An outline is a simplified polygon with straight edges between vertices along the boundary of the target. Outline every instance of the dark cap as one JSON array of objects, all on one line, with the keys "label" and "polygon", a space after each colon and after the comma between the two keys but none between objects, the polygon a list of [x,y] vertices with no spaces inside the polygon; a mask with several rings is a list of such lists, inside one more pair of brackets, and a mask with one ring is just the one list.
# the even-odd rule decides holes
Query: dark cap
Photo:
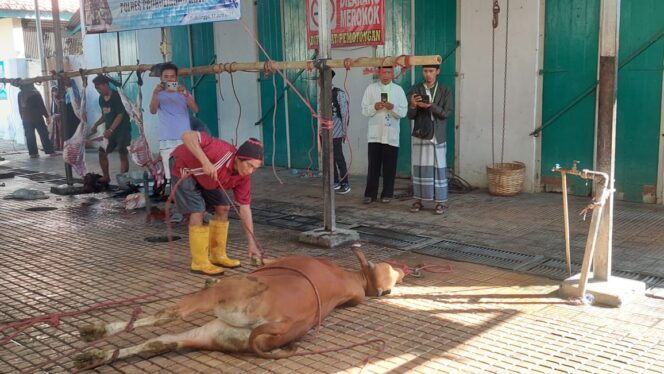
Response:
[{"label": "dark cap", "polygon": [[431,68],[440,69],[440,65],[438,64],[429,64],[427,65],[423,65],[422,68]]},{"label": "dark cap", "polygon": [[237,151],[237,157],[242,160],[258,160],[263,161],[263,145],[258,139],[250,138],[240,146]]}]

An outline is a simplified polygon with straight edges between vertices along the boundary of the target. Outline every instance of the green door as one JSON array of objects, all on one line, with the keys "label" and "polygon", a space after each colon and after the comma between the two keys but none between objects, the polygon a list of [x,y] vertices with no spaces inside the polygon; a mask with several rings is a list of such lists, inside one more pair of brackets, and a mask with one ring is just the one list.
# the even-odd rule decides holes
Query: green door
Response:
[{"label": "green door", "polygon": [[638,202],[656,202],[656,192],[660,134],[662,81],[662,65],[664,54],[664,0],[621,0],[621,13],[619,52],[619,63],[621,67],[618,77],[618,95],[616,147],[616,188],[617,196],[629,201]]},{"label": "green door", "polygon": [[[172,52],[172,61],[180,68],[209,65],[215,62],[213,23],[204,23],[187,26],[170,27]],[[200,119],[209,127],[212,136],[219,136],[218,120],[216,79],[215,75],[185,77],[179,81],[192,91],[200,110],[195,116]]]},{"label": "green door", "polygon": [[[575,159],[580,161],[579,168],[593,168],[595,112],[596,93],[594,89],[597,77],[600,0],[557,0],[546,1],[545,15],[543,82],[542,123],[544,127],[541,134],[542,139],[541,168],[542,183],[546,189],[550,186],[560,187],[559,174],[551,171],[555,164],[559,164],[563,167],[570,167]],[[572,194],[589,195],[591,186],[579,178],[571,176],[567,181]]]},{"label": "green door", "polygon": [[[453,93],[455,92],[456,64],[456,0],[440,0],[435,2],[420,0],[415,0],[415,22],[414,55],[441,55],[444,59],[439,77],[439,82],[448,87]],[[455,124],[454,117],[448,118],[447,129],[448,134],[447,141],[447,162],[448,168],[454,168],[455,142]],[[421,67],[416,67],[415,72],[415,82],[422,81]],[[436,26],[432,27],[431,19],[436,19]]]},{"label": "green door", "polygon": [[[261,114],[264,120],[257,125],[262,126],[262,134],[264,142],[265,156],[265,165],[287,166],[288,161],[287,138],[284,99],[278,100],[282,92],[284,85],[282,78],[277,74],[275,75],[276,85],[276,91],[273,86],[272,76],[266,77],[259,73]],[[278,61],[283,60],[281,13],[281,0],[256,0],[258,38],[272,59]],[[259,61],[267,61],[263,53],[259,51]],[[277,102],[275,107],[275,95]],[[273,122],[273,112],[275,116]]]},{"label": "green door", "polygon": [[[376,52],[378,57],[387,56],[396,56],[404,54],[412,54],[413,50],[411,36],[411,0],[385,0],[385,34],[384,38],[385,42],[384,46],[378,46]],[[400,121],[400,144],[397,165],[397,176],[404,177],[409,177],[411,173],[411,126],[410,122],[407,118]],[[406,93],[411,85],[412,70],[406,71],[393,81],[402,87]],[[430,6],[438,6],[436,5],[431,5],[435,2],[430,2]]]},{"label": "green door", "polygon": [[[318,158],[316,132],[317,119],[313,118],[311,112],[297,95],[289,88],[288,93],[288,119],[290,158],[291,167],[305,169],[318,169]],[[313,51],[307,49],[306,32],[301,32],[306,29],[306,2],[301,0],[284,0],[284,20],[288,20],[284,24],[284,38],[288,47],[284,49],[284,59],[290,61],[311,59]],[[315,79],[317,75],[316,71],[309,72],[307,71],[290,70],[286,71],[288,78],[302,95],[310,102],[312,107],[317,111],[317,84]]]}]

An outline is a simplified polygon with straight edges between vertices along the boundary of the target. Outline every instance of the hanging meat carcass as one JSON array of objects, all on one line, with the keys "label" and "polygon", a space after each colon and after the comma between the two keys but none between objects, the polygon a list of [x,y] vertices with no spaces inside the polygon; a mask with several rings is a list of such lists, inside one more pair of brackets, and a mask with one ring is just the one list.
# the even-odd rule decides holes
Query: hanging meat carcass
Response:
[{"label": "hanging meat carcass", "polygon": [[64,141],[63,146],[63,158],[66,164],[70,164],[72,168],[80,177],[84,177],[87,172],[87,167],[85,161],[85,149],[87,133],[87,122],[85,106],[86,106],[86,98],[87,78],[82,75],[83,87],[80,104],[78,103],[73,92],[71,87],[68,89],[72,105],[76,113],[81,121],[72,137]]},{"label": "hanging meat carcass", "polygon": [[151,152],[145,135],[142,111],[142,92],[141,88],[143,83],[141,73],[137,73],[138,81],[138,93],[137,102],[133,103],[126,95],[123,90],[122,85],[117,85],[118,92],[127,111],[136,124],[140,135],[137,138],[132,140],[128,148],[129,153],[133,161],[141,167],[147,168],[154,180],[155,187],[160,187],[164,182],[164,175],[163,164],[160,157],[154,159]]}]

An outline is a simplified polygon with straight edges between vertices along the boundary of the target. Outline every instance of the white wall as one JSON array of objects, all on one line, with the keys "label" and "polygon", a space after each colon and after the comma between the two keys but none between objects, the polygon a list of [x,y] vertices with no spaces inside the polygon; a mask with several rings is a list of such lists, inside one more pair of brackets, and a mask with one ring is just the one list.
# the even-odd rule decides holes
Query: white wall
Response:
[{"label": "white wall", "polygon": [[[155,87],[161,80],[157,77],[150,77],[148,71],[143,74],[143,83],[142,91],[143,99],[142,103],[144,127],[145,133],[150,149],[157,156],[159,148],[159,139],[158,116],[150,113],[149,107],[152,93]],[[154,64],[163,62],[163,58],[160,51],[161,35],[161,29],[155,29],[137,30],[137,39],[139,48],[138,53],[139,61],[143,64]]]},{"label": "white wall", "polygon": [[[491,92],[492,9],[485,0],[458,1],[460,15],[459,34],[461,45],[459,52],[460,77],[456,94],[460,105],[458,122],[459,130],[459,175],[474,185],[483,187],[487,185],[486,166],[492,163]],[[536,128],[540,116],[538,111],[540,51],[540,34],[543,29],[540,13],[542,2],[530,0],[510,0],[509,23],[506,117],[505,117],[504,163],[516,160],[526,163],[526,178],[523,189],[532,192],[535,188],[535,178],[538,173],[537,158],[537,139],[528,135]],[[495,161],[500,163],[502,143],[503,92],[505,60],[505,39],[507,3],[502,0],[499,25],[496,30],[495,49],[495,92],[494,127]]]},{"label": "white wall", "polygon": [[[258,48],[252,38],[244,29],[239,21],[214,22],[215,51],[218,63],[235,62],[249,62],[258,61]],[[233,74],[233,78],[237,95],[241,105],[242,112],[237,136],[239,144],[250,137],[261,138],[261,126],[254,125],[261,116],[260,103],[260,95],[257,73],[238,72]],[[230,75],[226,73],[221,73],[221,91],[223,98],[217,93],[219,124],[218,122],[220,138],[233,142],[235,141],[238,115],[240,109],[232,90],[231,85]],[[255,5],[250,1],[241,1],[242,18],[251,30],[255,30]]]}]

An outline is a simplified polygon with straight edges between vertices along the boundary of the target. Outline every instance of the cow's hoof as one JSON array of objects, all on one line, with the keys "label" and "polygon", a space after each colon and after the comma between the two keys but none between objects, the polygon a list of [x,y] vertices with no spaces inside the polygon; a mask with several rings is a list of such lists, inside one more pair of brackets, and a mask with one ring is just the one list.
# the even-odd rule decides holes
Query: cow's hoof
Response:
[{"label": "cow's hoof", "polygon": [[217,283],[218,283],[222,280],[215,278],[208,278],[205,280],[204,289],[206,289]]},{"label": "cow's hoof", "polygon": [[96,340],[103,337],[107,334],[106,324],[102,323],[98,323],[100,324],[87,325],[79,327],[79,332],[80,336],[84,341],[89,342]]},{"label": "cow's hoof", "polygon": [[74,360],[74,365],[77,369],[81,369],[88,368],[92,366],[97,363],[101,362],[106,359],[107,353],[100,349],[92,349],[88,351],[78,355],[74,357],[73,362]]}]

